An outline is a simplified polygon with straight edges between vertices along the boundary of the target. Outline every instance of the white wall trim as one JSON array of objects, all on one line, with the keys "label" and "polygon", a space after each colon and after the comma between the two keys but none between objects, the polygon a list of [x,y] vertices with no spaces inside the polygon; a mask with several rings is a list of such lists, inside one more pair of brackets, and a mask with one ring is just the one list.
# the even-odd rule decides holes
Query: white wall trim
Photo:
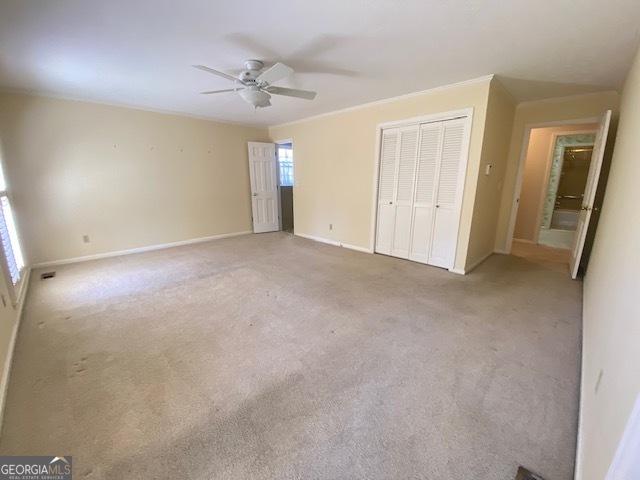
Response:
[{"label": "white wall trim", "polygon": [[318,242],[340,247],[346,248],[348,249],[371,254],[373,253],[373,251],[365,247],[343,243],[339,241],[317,236],[300,233],[295,232],[294,235],[311,240]]},{"label": "white wall trim", "polygon": [[513,241],[514,242],[524,243],[529,244],[536,245],[539,243],[536,241],[527,239],[515,238],[514,236]]},{"label": "white wall trim", "polygon": [[31,273],[31,269],[27,267],[23,280],[25,286],[21,290],[20,295],[16,306],[17,314],[10,338],[6,357],[4,360],[4,367],[0,381],[0,435],[1,435],[9,383],[12,364],[17,337],[22,317],[25,300]]},{"label": "white wall trim", "polygon": [[465,275],[469,273],[476,268],[482,263],[495,253],[498,252],[489,252],[470,264],[469,266],[463,269],[453,268],[449,269],[450,272],[458,274]]},{"label": "white wall trim", "polygon": [[466,273],[464,269],[455,268],[455,267],[448,270],[449,272],[461,275],[465,275]]},{"label": "white wall trim", "polygon": [[32,265],[32,268],[37,268],[55,266],[113,257],[145,252],[204,242],[253,233],[252,231],[241,231],[236,232],[196,238],[173,242],[140,247],[124,250],[114,251],[97,254],[43,262]]},{"label": "white wall trim", "polygon": [[270,126],[269,128],[277,128],[314,120],[326,117],[374,106],[380,105],[410,98],[423,95],[430,94],[444,90],[464,86],[482,83],[490,83],[495,74],[491,74],[459,82],[435,87],[420,91],[387,98],[348,107],[308,117],[301,119]]},{"label": "white wall trim", "polygon": [[597,123],[600,121],[599,117],[590,117],[586,118],[571,119],[555,121],[541,122],[525,124],[516,174],[516,181],[512,201],[507,232],[507,237],[504,244],[504,251],[510,253],[512,248],[512,244],[520,197],[524,175],[524,169],[530,140],[531,130],[535,128],[543,128],[567,125],[576,125],[593,123]]},{"label": "white wall trim", "polygon": [[465,273],[469,273],[470,272],[479,266],[490,257],[495,253],[491,251],[490,251],[475,261],[471,263],[468,267],[465,268]]}]

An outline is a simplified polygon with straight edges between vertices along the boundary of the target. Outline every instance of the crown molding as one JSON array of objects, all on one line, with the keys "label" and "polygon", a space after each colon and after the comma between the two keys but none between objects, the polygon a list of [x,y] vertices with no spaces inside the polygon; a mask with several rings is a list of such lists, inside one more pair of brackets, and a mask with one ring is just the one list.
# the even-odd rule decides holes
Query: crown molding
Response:
[{"label": "crown molding", "polygon": [[314,120],[339,114],[362,109],[373,106],[385,104],[418,96],[426,95],[449,89],[470,85],[482,83],[490,83],[495,75],[488,75],[468,80],[431,88],[424,90],[378,100],[336,110],[315,115],[292,121],[270,126],[269,129],[282,127]]}]

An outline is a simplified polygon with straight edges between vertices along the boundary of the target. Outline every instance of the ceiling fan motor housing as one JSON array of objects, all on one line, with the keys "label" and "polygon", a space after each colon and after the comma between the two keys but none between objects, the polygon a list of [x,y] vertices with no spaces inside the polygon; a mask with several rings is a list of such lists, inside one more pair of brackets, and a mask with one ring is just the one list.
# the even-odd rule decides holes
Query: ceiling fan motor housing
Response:
[{"label": "ceiling fan motor housing", "polygon": [[246,60],[244,63],[245,70],[239,74],[239,80],[246,84],[255,84],[256,80],[264,66],[264,63],[258,60]]}]

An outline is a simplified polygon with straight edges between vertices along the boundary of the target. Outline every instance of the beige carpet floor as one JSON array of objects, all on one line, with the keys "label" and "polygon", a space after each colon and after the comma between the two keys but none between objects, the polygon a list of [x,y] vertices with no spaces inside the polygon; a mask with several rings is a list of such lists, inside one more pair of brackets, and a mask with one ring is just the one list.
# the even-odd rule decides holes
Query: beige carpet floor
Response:
[{"label": "beige carpet floor", "polygon": [[581,286],[567,275],[517,257],[494,255],[468,276],[389,257],[360,253],[279,233],[244,236],[166,250],[58,267],[55,279],[43,280],[34,272],[16,348],[0,449],[2,454],[72,455],[77,479],[467,479],[482,480],[513,479],[520,463],[552,480],[572,479],[577,420]]},{"label": "beige carpet floor", "polygon": [[513,241],[511,255],[524,258],[531,262],[570,276],[570,270],[569,266],[571,257],[571,250],[555,248],[544,245],[526,242],[515,239]]}]

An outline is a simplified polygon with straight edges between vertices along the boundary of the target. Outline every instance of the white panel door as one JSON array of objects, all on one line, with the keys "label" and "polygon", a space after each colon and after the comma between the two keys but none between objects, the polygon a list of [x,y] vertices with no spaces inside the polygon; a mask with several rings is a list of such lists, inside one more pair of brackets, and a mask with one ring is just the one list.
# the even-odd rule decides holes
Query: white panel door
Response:
[{"label": "white panel door", "polygon": [[591,216],[601,170],[612,112],[608,109],[601,120],[599,129],[597,133],[592,154],[585,190],[577,227],[574,239],[574,246],[572,251],[570,267],[572,278],[576,279]]},{"label": "white panel door", "polygon": [[443,135],[440,161],[436,168],[437,187],[431,248],[428,264],[450,269],[454,264],[459,226],[466,165],[465,159],[468,147],[467,141],[468,137],[467,131],[469,124],[466,118],[462,118],[443,122]]},{"label": "white panel door", "polygon": [[435,175],[441,152],[443,127],[442,121],[421,125],[420,130],[413,210],[413,221],[411,245],[409,259],[424,263],[428,263],[431,243],[433,220],[434,202],[436,191]]},{"label": "white panel door", "polygon": [[248,142],[249,165],[252,202],[253,227],[254,233],[270,232],[279,230],[277,167],[275,149],[275,143]]},{"label": "white panel door", "polygon": [[399,153],[399,129],[388,129],[382,131],[382,143],[380,153],[380,172],[378,190],[378,199],[377,222],[375,251],[387,255],[391,254],[393,239],[395,220],[395,213],[394,200],[397,170],[397,160]]},{"label": "white panel door", "polygon": [[400,128],[399,133],[400,140],[394,205],[395,209],[395,219],[391,255],[402,258],[408,258],[411,236],[413,201],[419,126],[415,125],[410,127]]}]

